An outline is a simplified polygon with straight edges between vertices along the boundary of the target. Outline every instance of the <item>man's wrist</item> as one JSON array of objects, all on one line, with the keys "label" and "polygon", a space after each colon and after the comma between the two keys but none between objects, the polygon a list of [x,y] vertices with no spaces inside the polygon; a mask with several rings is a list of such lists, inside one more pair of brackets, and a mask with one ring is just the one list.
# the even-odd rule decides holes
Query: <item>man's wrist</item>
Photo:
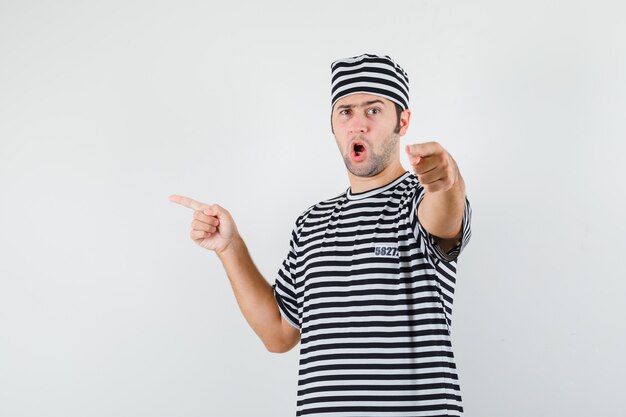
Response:
[{"label": "man's wrist", "polygon": [[229,259],[236,258],[238,253],[242,250],[245,250],[245,244],[243,240],[240,235],[238,235],[230,241],[222,250],[216,252],[217,256],[223,263],[229,260]]}]

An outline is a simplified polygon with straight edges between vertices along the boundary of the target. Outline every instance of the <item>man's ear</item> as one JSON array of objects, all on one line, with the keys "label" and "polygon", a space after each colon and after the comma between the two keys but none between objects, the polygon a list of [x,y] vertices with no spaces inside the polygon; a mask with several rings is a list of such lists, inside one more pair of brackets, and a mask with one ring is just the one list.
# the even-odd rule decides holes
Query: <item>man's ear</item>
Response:
[{"label": "man's ear", "polygon": [[409,109],[407,109],[402,111],[400,115],[400,126],[399,135],[402,136],[407,132],[409,125],[411,113]]}]

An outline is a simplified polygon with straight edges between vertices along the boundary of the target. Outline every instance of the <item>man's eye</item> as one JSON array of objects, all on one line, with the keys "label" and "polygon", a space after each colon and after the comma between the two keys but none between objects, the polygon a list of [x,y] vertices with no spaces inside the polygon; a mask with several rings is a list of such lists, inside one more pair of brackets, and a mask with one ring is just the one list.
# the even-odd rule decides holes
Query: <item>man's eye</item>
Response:
[{"label": "man's eye", "polygon": [[380,113],[380,109],[376,108],[372,108],[368,110],[368,113],[371,114],[378,114]]},{"label": "man's eye", "polygon": [[349,111],[348,109],[343,109],[345,110],[342,110],[338,113],[341,115],[346,115],[350,112]]}]

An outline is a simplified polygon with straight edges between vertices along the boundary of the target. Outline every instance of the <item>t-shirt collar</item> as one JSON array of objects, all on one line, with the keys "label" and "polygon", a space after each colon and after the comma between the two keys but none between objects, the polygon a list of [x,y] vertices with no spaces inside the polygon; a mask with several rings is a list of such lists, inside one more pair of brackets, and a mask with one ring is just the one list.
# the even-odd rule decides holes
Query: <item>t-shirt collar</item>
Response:
[{"label": "t-shirt collar", "polygon": [[346,191],[346,195],[348,200],[358,200],[370,197],[383,192],[393,187],[401,182],[410,175],[410,171],[405,171],[402,175],[397,178],[389,183],[373,189],[357,193],[352,193],[350,186]]}]

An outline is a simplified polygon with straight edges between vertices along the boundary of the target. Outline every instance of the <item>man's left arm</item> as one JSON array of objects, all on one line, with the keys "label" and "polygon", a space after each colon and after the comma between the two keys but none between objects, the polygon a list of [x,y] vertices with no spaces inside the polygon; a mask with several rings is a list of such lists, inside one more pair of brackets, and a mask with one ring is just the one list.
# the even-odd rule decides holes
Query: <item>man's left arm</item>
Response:
[{"label": "man's left arm", "polygon": [[424,196],[417,210],[418,220],[426,231],[435,238],[441,250],[448,252],[459,244],[463,233],[462,226],[465,204],[465,185],[456,163],[449,153],[437,142],[427,142],[429,143],[407,145],[406,149],[413,171],[424,188]]}]

